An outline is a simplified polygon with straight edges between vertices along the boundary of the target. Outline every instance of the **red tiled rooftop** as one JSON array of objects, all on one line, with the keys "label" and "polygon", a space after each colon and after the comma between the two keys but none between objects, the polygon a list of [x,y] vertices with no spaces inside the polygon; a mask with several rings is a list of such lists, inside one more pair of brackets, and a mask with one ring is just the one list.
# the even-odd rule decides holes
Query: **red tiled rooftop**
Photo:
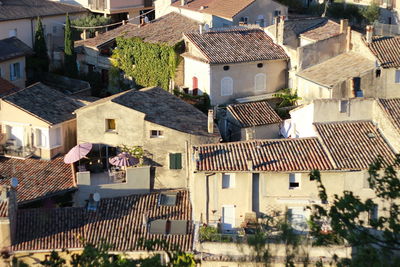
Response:
[{"label": "red tiled rooftop", "polygon": [[321,25],[317,27],[302,33],[301,36],[314,41],[318,41],[330,38],[336,36],[340,34],[340,25],[334,21],[328,20]]},{"label": "red tiled rooftop", "polygon": [[380,155],[386,163],[392,163],[395,158],[395,155],[375,125],[370,121],[361,121],[355,122],[318,123],[314,123],[315,127],[325,146],[331,155],[336,166],[339,169],[349,170],[368,169],[370,164],[374,163],[377,157]]},{"label": "red tiled rooftop", "polygon": [[[18,211],[17,222],[17,234],[16,241],[13,247],[13,251],[40,250],[49,250],[65,248],[82,248],[83,246],[78,238],[82,238],[87,242],[94,244],[102,242],[112,245],[112,251],[126,251],[145,250],[138,243],[140,238],[151,240],[159,239],[167,241],[171,246],[176,245],[183,251],[192,251],[194,225],[191,221],[192,211],[188,192],[183,190],[171,192],[177,192],[177,204],[173,206],[158,206],[159,192],[143,195],[134,195],[101,200],[96,211],[89,211],[85,208],[76,207],[49,209],[27,209]],[[147,214],[148,221],[160,219],[179,220],[189,220],[187,234],[176,235],[168,234],[150,234],[147,227],[143,225],[143,214]],[[157,246],[156,250],[161,250]]]},{"label": "red tiled rooftop", "polygon": [[333,166],[317,138],[299,138],[295,139],[283,139],[257,140],[227,143],[204,145],[197,147],[199,154],[199,159],[197,163],[197,171],[249,171],[249,166],[247,166],[247,159],[251,159],[254,171],[288,172],[291,171],[309,171],[314,169],[325,170],[332,170]]},{"label": "red tiled rooftop", "polygon": [[383,68],[400,68],[400,36],[388,36],[384,37],[374,36],[371,43],[366,43],[372,53],[376,56],[380,63]]},{"label": "red tiled rooftop", "polygon": [[70,165],[64,164],[62,157],[51,160],[41,160],[29,158],[27,159],[21,159],[0,157],[0,175],[3,179],[0,179],[0,185],[10,185],[10,178],[15,177],[17,178],[19,183],[17,189],[17,193],[18,203],[22,204],[28,202],[33,201],[62,192],[75,189]]},{"label": "red tiled rooftop", "polygon": [[253,102],[237,104],[230,105],[226,108],[241,125],[243,127],[247,127],[263,125],[278,123],[280,123],[282,120],[278,115],[272,108],[267,101],[261,101],[257,102]]},{"label": "red tiled rooftop", "polygon": [[263,31],[259,29],[233,29],[227,30],[210,31],[203,33],[195,32],[189,33],[185,33],[185,35],[201,52],[206,58],[208,63],[215,64],[248,62],[264,60],[287,60],[288,57],[282,47],[274,43],[272,39]]},{"label": "red tiled rooftop", "polygon": [[10,82],[0,77],[0,97],[3,97],[16,92],[22,89],[20,88],[19,88]]},{"label": "red tiled rooftop", "polygon": [[378,103],[381,108],[397,130],[400,131],[400,98],[395,98],[393,99],[380,99],[379,98]]}]

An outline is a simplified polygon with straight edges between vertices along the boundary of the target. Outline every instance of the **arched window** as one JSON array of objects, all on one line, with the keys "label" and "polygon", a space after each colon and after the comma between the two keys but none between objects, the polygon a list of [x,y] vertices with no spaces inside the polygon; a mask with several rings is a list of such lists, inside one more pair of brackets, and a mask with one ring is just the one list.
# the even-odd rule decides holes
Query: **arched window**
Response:
[{"label": "arched window", "polygon": [[233,94],[233,79],[230,77],[223,77],[221,81],[221,96],[229,96]]},{"label": "arched window", "polygon": [[265,91],[266,89],[266,75],[262,73],[260,73],[255,75],[255,91]]}]

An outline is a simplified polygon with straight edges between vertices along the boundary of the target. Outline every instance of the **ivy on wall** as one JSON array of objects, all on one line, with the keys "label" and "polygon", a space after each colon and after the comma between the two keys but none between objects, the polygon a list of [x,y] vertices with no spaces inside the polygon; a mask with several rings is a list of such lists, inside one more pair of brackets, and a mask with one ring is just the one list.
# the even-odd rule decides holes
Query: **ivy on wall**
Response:
[{"label": "ivy on wall", "polygon": [[180,42],[173,46],[169,46],[165,44],[146,43],[141,39],[137,37],[127,39],[120,36],[117,40],[117,47],[113,52],[113,64],[125,72],[129,76],[134,77],[136,84],[142,87],[159,86],[165,89],[169,89],[169,81],[175,77],[176,69],[179,63],[179,53],[182,52],[183,42]]}]

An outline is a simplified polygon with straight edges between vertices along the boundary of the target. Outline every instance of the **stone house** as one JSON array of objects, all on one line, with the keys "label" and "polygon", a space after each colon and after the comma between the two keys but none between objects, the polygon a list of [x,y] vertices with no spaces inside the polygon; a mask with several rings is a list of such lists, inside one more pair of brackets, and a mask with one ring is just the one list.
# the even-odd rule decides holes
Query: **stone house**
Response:
[{"label": "stone house", "polygon": [[27,77],[26,76],[26,56],[31,55],[33,52],[31,48],[19,39],[15,37],[11,37],[4,39],[0,40],[0,78],[1,78],[13,84],[15,87],[24,88]]},{"label": "stone house", "polygon": [[286,87],[286,74],[288,61],[288,57],[281,46],[274,44],[271,38],[263,31],[259,29],[245,29],[239,29],[213,30],[202,32],[185,33],[184,38],[186,45],[187,52],[182,55],[184,58],[184,84],[194,95],[206,93],[210,96],[211,105],[217,105],[231,103],[236,99],[251,96],[256,96],[270,94]]},{"label": "stone house", "polygon": [[188,186],[189,170],[188,166],[190,158],[189,148],[194,145],[218,142],[220,137],[217,127],[214,127],[212,114],[208,117],[193,106],[181,100],[163,89],[155,87],[143,89],[138,91],[131,90],[96,101],[76,111],[78,129],[77,133],[78,143],[87,142],[101,145],[104,149],[103,157],[107,158],[113,149],[122,145],[142,147],[146,152],[144,164],[152,166],[152,188],[183,188]]},{"label": "stone house", "polygon": [[[98,35],[98,36],[84,40],[76,41],[75,46],[78,54],[77,58],[80,67],[80,71],[85,73],[93,71],[101,73],[103,82],[108,83],[109,77],[109,71],[112,66],[111,56],[113,51],[116,47],[116,37],[132,38],[135,37],[141,38],[144,42],[151,43],[165,44],[173,47],[183,39],[183,32],[187,32],[198,31],[199,27],[199,23],[192,19],[174,12],[172,12],[149,23],[144,25],[140,25],[128,23],[117,28]],[[183,85],[183,59],[177,69],[174,83],[177,87]]]},{"label": "stone house", "polygon": [[[334,194],[340,194],[345,190],[356,192],[363,199],[373,197],[373,192],[370,188],[367,180],[369,164],[373,163],[377,156],[381,155],[386,162],[393,162],[397,151],[393,149],[379,130],[371,121],[349,121],[342,122],[315,123],[317,136],[304,138],[257,140],[218,144],[203,145],[194,147],[193,171],[190,186],[193,200],[194,220],[203,223],[218,225],[226,232],[231,232],[246,226],[246,222],[251,221],[264,214],[274,216],[288,210],[293,227],[299,231],[307,231],[307,221],[310,211],[307,207],[315,203],[320,203],[316,182],[310,179],[309,174],[312,170],[318,169],[321,173],[321,179],[329,194],[328,204],[331,202]],[[384,205],[378,207],[378,212],[384,212]]]},{"label": "stone house", "polygon": [[234,141],[242,141],[256,139],[271,139],[279,137],[280,124],[282,120],[279,116],[273,109],[267,101],[260,101],[256,102],[252,102],[227,105],[225,121],[219,127],[223,129],[225,140]]},{"label": "stone house", "polygon": [[60,154],[64,154],[72,147],[76,144],[76,120],[73,112],[84,105],[58,91],[39,82],[24,89],[4,97],[0,101],[1,107],[0,116],[1,130],[3,137],[1,141],[4,155],[13,156],[24,158],[34,155],[44,159],[51,159]]},{"label": "stone house", "polygon": [[154,5],[157,18],[171,12],[177,12],[183,15],[194,19],[201,23],[206,24],[210,27],[225,27],[239,25],[256,24],[262,27],[265,27],[274,23],[275,16],[288,16],[288,8],[285,6],[273,0],[194,0],[190,1],[186,0],[156,0]]}]

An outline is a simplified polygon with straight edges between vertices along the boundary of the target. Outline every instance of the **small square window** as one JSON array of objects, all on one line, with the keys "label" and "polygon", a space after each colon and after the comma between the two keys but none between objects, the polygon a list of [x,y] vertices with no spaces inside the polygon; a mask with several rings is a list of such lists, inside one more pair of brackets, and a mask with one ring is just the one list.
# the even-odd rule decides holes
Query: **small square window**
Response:
[{"label": "small square window", "polygon": [[115,119],[106,119],[106,131],[116,131],[116,124]]},{"label": "small square window", "polygon": [[395,83],[400,83],[400,70],[396,70],[395,73]]},{"label": "small square window", "polygon": [[222,176],[222,188],[224,189],[228,188],[232,188],[235,187],[235,178],[234,174],[230,174],[224,173]]},{"label": "small square window", "polygon": [[289,189],[296,189],[300,188],[301,177],[301,173],[292,173],[290,174],[289,175]]},{"label": "small square window", "polygon": [[156,138],[163,137],[163,131],[157,130],[151,130],[150,133],[150,137],[152,138]]},{"label": "small square window", "polygon": [[349,102],[348,100],[341,100],[339,103],[339,109],[340,113],[346,113],[347,111],[348,106]]}]

